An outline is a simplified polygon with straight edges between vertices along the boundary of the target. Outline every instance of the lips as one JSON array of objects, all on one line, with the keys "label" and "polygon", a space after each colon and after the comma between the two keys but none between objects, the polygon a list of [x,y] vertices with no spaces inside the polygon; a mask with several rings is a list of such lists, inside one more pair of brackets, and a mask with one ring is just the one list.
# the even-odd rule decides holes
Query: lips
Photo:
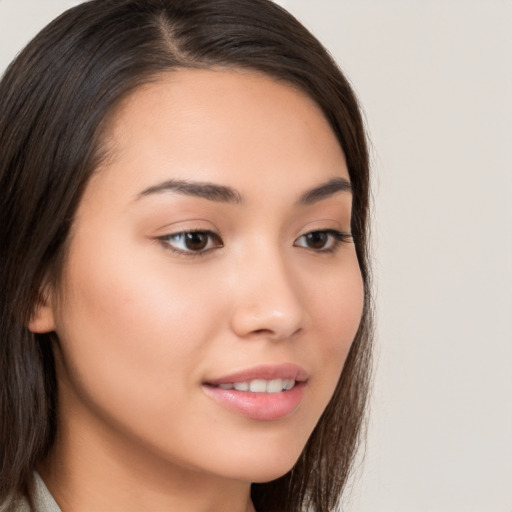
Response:
[{"label": "lips", "polygon": [[208,381],[203,384],[203,389],[208,396],[231,411],[254,420],[269,421],[281,419],[293,413],[299,406],[302,400],[308,377],[307,371],[297,365],[286,363],[287,364],[258,366]]}]

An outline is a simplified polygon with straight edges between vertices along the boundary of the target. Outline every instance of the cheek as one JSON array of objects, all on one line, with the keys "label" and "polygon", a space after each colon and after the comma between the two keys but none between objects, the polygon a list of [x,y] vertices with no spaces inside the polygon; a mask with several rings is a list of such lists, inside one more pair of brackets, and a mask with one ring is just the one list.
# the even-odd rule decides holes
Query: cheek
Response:
[{"label": "cheek", "polygon": [[[74,258],[65,280],[69,283],[62,305],[62,320],[76,332],[92,333],[91,342],[99,338],[108,339],[115,350],[118,345],[143,352],[151,348],[165,350],[174,350],[187,347],[192,348],[189,341],[191,332],[202,328],[196,317],[199,310],[204,315],[211,313],[212,319],[216,316],[215,303],[206,288],[199,290],[185,272],[175,272],[164,258],[153,260],[147,257],[155,248],[144,249],[136,253],[131,249],[129,256],[123,250],[104,244],[102,254],[96,256],[78,248],[75,253],[82,255]],[[157,341],[163,339],[164,343],[160,347]],[[208,304],[210,308],[203,308],[202,304]]]},{"label": "cheek", "polygon": [[205,349],[215,318],[220,316],[214,306],[219,303],[210,299],[207,293],[198,294],[197,289],[178,275],[171,275],[168,268],[166,272],[159,266],[133,255],[129,260],[121,252],[108,247],[96,256],[77,249],[76,253],[85,255],[73,258],[64,280],[69,283],[63,295],[57,318],[57,332],[61,341],[61,348],[68,378],[78,394],[87,395],[87,399],[101,402],[102,407],[123,415],[132,413],[123,404],[131,404],[134,410],[139,407],[147,413],[161,410],[164,405],[176,406],[178,401],[186,397],[175,389],[194,389],[186,385],[196,378],[194,365]]},{"label": "cheek", "polygon": [[314,344],[306,343],[301,348],[308,353],[308,360],[315,362],[315,367],[322,368],[322,372],[313,377],[315,381],[312,386],[318,392],[314,400],[316,413],[319,417],[330,400],[338,382],[349,351],[360,324],[362,316],[364,301],[364,291],[362,278],[355,254],[346,264],[341,267],[337,274],[331,271],[324,276],[317,272],[314,282],[309,282],[309,289],[317,292],[308,294],[311,299],[309,306],[313,322]]},{"label": "cheek", "polygon": [[312,306],[317,328],[324,333],[324,339],[330,350],[347,353],[356,334],[362,317],[364,302],[364,288],[361,274],[355,254],[346,265],[341,268],[338,275],[326,276],[316,296],[315,302]]}]

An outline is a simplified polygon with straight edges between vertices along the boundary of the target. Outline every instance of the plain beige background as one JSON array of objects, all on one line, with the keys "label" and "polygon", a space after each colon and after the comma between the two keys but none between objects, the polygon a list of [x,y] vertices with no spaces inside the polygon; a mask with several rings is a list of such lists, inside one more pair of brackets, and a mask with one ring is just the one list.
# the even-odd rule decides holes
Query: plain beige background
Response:
[{"label": "plain beige background", "polygon": [[[506,0],[284,0],[280,2],[302,20],[328,47],[352,81],[364,107],[372,142],[375,207],[375,239],[378,322],[377,356],[378,361],[366,459],[354,481],[346,512],[512,512],[512,1]],[[0,69],[4,69],[8,62],[38,29],[64,9],[78,3],[70,0],[0,0]]]}]

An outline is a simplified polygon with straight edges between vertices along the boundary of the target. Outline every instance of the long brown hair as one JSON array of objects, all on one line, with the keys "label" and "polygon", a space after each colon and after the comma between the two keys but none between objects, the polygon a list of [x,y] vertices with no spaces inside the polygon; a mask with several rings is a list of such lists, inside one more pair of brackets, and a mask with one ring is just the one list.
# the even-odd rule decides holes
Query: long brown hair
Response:
[{"label": "long brown hair", "polygon": [[33,335],[26,326],[46,280],[58,279],[70,228],[84,188],[102,157],[102,133],[109,115],[122,98],[161,73],[177,69],[219,66],[256,70],[301,89],[321,107],[345,153],[353,190],[352,230],[365,288],[365,303],[363,317],[337,387],[330,402],[293,469],[276,481],[252,485],[252,498],[257,509],[268,512],[328,511],[335,507],[347,480],[361,435],[369,385],[371,345],[371,310],[368,246],[369,165],[365,133],[358,103],[348,82],[322,45],[291,15],[269,0],[93,0],[72,8],[46,27],[7,69],[0,86],[0,503],[10,495],[28,494],[34,468],[47,455],[55,438],[57,410],[56,376],[52,348],[55,335]]}]

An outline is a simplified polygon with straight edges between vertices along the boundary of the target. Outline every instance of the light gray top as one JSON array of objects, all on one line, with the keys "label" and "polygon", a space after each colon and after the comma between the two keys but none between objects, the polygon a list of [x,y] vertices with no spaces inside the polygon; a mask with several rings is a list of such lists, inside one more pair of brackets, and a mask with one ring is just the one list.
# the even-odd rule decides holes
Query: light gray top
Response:
[{"label": "light gray top", "polygon": [[5,505],[0,507],[0,512],[62,512],[60,508],[55,501],[42,479],[38,473],[35,473],[32,491],[33,504],[33,508],[30,507],[28,501],[24,498],[17,501],[8,503]]}]

